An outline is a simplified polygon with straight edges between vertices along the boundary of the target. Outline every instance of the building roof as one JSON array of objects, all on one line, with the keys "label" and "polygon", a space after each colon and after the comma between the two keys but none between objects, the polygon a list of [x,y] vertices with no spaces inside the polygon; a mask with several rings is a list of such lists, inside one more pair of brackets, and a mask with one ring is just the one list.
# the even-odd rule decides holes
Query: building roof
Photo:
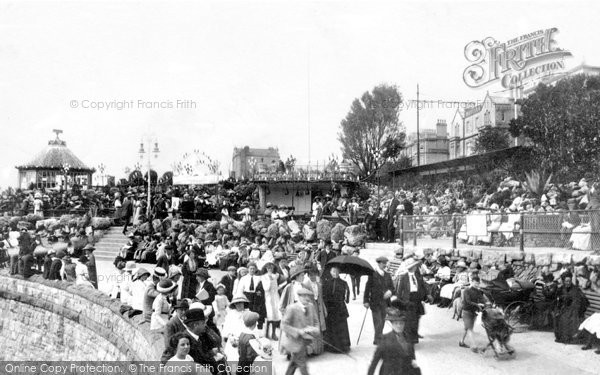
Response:
[{"label": "building roof", "polygon": [[70,149],[66,147],[66,142],[58,138],[58,133],[56,139],[48,141],[48,146],[38,153],[33,159],[26,163],[15,167],[18,169],[61,169],[68,164],[70,170],[77,171],[85,171],[94,172],[95,168],[90,168],[83,163]]},{"label": "building roof", "polygon": [[251,148],[247,146],[243,148],[234,148],[234,156],[239,153],[243,150],[245,150],[247,157],[274,157],[278,158],[280,157],[278,149],[273,147],[265,148]]}]

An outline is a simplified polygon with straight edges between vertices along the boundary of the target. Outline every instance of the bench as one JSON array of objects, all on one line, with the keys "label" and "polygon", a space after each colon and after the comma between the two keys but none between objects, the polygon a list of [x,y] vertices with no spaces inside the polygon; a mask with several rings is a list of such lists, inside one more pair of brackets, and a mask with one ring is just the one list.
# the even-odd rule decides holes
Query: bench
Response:
[{"label": "bench", "polygon": [[588,308],[585,313],[585,317],[587,318],[588,317],[594,313],[600,313],[600,294],[590,289],[588,289],[583,291],[585,295],[590,303],[590,304]]}]

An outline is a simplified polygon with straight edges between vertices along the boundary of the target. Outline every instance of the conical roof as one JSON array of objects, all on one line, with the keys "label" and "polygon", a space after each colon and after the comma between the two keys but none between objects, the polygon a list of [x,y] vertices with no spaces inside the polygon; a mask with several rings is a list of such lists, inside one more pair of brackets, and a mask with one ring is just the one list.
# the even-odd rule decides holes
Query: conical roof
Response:
[{"label": "conical roof", "polygon": [[29,162],[16,167],[18,169],[61,169],[67,166],[73,171],[94,171],[94,169],[87,166],[68,148],[66,146],[66,141],[59,139],[58,134],[61,132],[57,132],[57,136],[55,140],[50,140],[47,147],[40,152]]}]

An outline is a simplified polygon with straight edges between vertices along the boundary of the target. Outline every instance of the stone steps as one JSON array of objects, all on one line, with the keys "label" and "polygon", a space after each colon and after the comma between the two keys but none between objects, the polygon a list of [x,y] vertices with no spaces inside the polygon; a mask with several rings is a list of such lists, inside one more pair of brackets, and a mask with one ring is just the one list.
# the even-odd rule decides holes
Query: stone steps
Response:
[{"label": "stone steps", "polygon": [[113,226],[109,229],[103,236],[95,245],[96,250],[94,251],[94,255],[97,260],[103,260],[112,262],[117,255],[122,246],[126,244],[128,239],[125,235],[122,234],[122,227]]}]

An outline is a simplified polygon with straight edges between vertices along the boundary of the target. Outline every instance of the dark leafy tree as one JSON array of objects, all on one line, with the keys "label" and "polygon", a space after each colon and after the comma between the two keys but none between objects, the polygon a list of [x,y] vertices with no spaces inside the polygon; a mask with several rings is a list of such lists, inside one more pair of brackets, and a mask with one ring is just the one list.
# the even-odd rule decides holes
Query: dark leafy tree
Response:
[{"label": "dark leafy tree", "polygon": [[532,95],[518,102],[521,106],[521,115],[510,122],[510,131],[513,136],[523,135],[528,139],[539,175],[542,181],[552,174],[562,179],[582,176],[586,172],[600,172],[600,104],[600,77],[580,75],[561,80],[554,86],[540,84]]},{"label": "dark leafy tree", "polygon": [[396,86],[382,84],[376,87],[370,92],[365,92],[360,99],[354,100],[348,113],[341,123],[338,139],[341,144],[341,150],[344,158],[353,162],[358,166],[360,173],[364,178],[370,176],[377,172],[387,161],[396,157],[404,146],[405,134],[398,119],[402,97]]},{"label": "dark leafy tree", "polygon": [[482,154],[487,153],[493,151],[504,149],[510,147],[509,133],[507,129],[500,127],[484,126],[486,127],[481,128],[477,137],[475,141],[474,150],[476,154]]}]

